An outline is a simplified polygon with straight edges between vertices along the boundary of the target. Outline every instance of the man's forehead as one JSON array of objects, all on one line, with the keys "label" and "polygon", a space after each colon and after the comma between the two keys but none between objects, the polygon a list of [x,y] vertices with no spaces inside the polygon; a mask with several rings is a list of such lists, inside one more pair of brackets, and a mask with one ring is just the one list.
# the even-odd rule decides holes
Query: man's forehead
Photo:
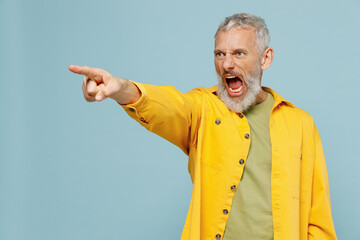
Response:
[{"label": "man's forehead", "polygon": [[251,45],[256,45],[256,39],[255,32],[252,27],[247,28],[236,26],[233,27],[227,30],[223,30],[219,31],[217,36],[216,37],[215,42],[215,46],[222,45],[235,44],[239,44],[244,45],[242,44]]},{"label": "man's forehead", "polygon": [[233,36],[248,36],[252,35],[255,36],[255,33],[254,28],[250,27],[234,26],[229,29],[225,30],[221,30],[219,31],[217,36],[216,39],[220,36],[228,35]]}]

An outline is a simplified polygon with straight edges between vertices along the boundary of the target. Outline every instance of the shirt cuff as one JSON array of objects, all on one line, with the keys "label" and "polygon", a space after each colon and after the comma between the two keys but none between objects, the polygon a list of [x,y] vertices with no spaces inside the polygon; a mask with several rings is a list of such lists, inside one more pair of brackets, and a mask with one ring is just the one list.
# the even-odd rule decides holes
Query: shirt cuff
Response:
[{"label": "shirt cuff", "polygon": [[146,107],[148,100],[148,94],[145,87],[140,83],[134,82],[130,80],[128,80],[132,83],[138,88],[141,94],[141,95],[140,99],[136,102],[131,104],[121,104],[121,105],[129,116],[136,120],[142,124],[146,124],[147,123],[141,113]]}]

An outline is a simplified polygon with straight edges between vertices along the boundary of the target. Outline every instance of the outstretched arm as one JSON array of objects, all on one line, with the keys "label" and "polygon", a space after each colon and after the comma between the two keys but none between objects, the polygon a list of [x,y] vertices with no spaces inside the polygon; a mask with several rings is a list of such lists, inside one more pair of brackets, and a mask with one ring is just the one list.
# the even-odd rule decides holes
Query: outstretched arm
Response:
[{"label": "outstretched arm", "polygon": [[70,65],[69,70],[75,73],[85,75],[82,87],[85,99],[90,102],[101,101],[107,98],[111,98],[120,104],[130,116],[150,131],[164,138],[177,146],[187,154],[189,154],[190,143],[195,140],[197,128],[192,126],[198,126],[200,117],[200,110],[198,106],[200,103],[202,94],[200,90],[193,90],[187,93],[182,93],[173,87],[160,87],[152,85],[136,83],[120,78],[112,76],[110,73],[102,69],[83,66]]},{"label": "outstretched arm", "polygon": [[112,76],[110,73],[102,69],[83,66],[70,65],[69,70],[73,72],[84,76],[82,88],[85,99],[89,102],[97,101],[101,101],[107,98],[111,98],[120,104],[129,104],[137,102],[140,98],[141,94],[138,88],[132,83],[128,80]]}]

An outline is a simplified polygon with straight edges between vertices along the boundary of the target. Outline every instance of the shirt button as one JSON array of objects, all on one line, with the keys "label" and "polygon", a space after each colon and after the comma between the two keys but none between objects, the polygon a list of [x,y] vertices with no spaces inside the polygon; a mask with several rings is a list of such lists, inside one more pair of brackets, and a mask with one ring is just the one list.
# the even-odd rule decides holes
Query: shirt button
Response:
[{"label": "shirt button", "polygon": [[249,137],[251,136],[247,133],[243,136],[247,139],[251,138]]},{"label": "shirt button", "polygon": [[245,159],[240,159],[239,161],[240,165],[243,165],[245,161],[243,160]]},{"label": "shirt button", "polygon": [[236,185],[232,185],[231,188],[232,191],[235,191],[236,189]]},{"label": "shirt button", "polygon": [[218,240],[222,239],[221,238],[221,235],[220,234],[216,234],[215,238]]},{"label": "shirt button", "polygon": [[221,122],[220,119],[216,119],[215,122],[218,126]]},{"label": "shirt button", "polygon": [[227,209],[223,209],[223,214],[226,215],[228,214],[228,210]]},{"label": "shirt button", "polygon": [[239,113],[239,117],[242,118],[244,117],[242,113]]},{"label": "shirt button", "polygon": [[135,109],[134,108],[130,108],[128,109],[132,112],[135,112]]}]

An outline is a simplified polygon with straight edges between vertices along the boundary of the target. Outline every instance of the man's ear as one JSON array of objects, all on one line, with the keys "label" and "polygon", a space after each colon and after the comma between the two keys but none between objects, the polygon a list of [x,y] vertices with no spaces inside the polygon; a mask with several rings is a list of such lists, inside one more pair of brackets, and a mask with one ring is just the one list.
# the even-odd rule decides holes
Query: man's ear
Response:
[{"label": "man's ear", "polygon": [[273,59],[273,49],[271,48],[267,48],[264,52],[261,58],[261,68],[262,70],[266,70],[271,64]]}]

